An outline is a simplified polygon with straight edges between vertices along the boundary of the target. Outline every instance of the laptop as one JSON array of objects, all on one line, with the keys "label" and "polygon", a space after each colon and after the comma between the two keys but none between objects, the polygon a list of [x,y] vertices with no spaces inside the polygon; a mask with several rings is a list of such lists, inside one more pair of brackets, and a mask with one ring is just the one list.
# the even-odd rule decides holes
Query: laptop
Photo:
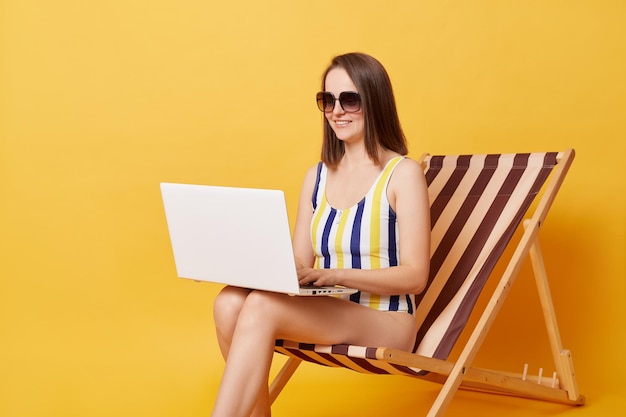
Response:
[{"label": "laptop", "polygon": [[171,183],[160,184],[166,218],[177,274],[181,278],[224,284],[246,288],[278,292],[293,295],[315,296],[353,293],[358,291],[339,286],[324,287],[300,286],[298,281],[284,192],[280,190],[274,190]]}]

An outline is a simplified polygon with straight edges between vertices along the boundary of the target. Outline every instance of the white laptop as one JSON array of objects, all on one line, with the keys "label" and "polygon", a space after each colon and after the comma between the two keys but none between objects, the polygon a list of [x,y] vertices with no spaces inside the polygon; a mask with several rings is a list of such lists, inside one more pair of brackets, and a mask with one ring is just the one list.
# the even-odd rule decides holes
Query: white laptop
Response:
[{"label": "white laptop", "polygon": [[300,286],[298,281],[285,199],[283,191],[273,190],[167,183],[161,183],[161,192],[178,277],[295,295],[317,295],[350,294],[358,290],[341,287],[328,287]]}]

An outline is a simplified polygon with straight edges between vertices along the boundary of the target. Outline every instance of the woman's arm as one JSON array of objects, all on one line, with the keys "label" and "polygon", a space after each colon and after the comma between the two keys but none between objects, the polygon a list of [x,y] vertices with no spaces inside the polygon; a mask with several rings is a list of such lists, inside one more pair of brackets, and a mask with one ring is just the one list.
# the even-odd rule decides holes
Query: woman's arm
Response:
[{"label": "woman's arm", "polygon": [[310,225],[313,214],[312,201],[311,202],[317,171],[317,165],[310,168],[307,172],[304,179],[300,194],[297,214],[293,238],[294,253],[298,271],[302,268],[312,268],[314,264],[314,255],[310,235]]},{"label": "woman's arm", "polygon": [[[340,285],[382,295],[422,292],[426,285],[428,276],[430,259],[430,213],[426,181],[421,167],[415,160],[405,159],[396,168],[390,180],[387,191],[389,200],[396,213],[399,233],[400,262],[399,266],[374,270],[346,269],[327,269],[299,268],[299,276],[301,284],[312,283],[316,285]],[[307,225],[307,237],[310,252],[310,242],[308,231],[309,213]]]}]

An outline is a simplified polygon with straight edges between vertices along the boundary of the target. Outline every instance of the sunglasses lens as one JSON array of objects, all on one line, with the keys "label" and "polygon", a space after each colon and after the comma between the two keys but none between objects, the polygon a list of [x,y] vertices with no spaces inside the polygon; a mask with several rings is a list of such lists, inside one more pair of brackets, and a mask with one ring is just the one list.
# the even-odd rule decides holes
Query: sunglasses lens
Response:
[{"label": "sunglasses lens", "polygon": [[356,112],[360,110],[361,104],[361,99],[359,94],[355,92],[342,92],[339,97],[339,100],[342,107],[346,112]]},{"label": "sunglasses lens", "polygon": [[317,92],[316,99],[319,110],[323,112],[328,111],[332,111],[334,107],[335,99],[332,93],[324,92]]}]

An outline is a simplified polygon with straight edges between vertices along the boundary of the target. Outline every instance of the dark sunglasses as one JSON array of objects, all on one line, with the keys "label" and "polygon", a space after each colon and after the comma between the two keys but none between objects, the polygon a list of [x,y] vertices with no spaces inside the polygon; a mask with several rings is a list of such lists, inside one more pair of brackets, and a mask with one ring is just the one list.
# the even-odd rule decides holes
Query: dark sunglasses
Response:
[{"label": "dark sunglasses", "polygon": [[358,112],[361,107],[361,98],[358,92],[341,92],[338,99],[330,92],[318,92],[316,95],[316,99],[319,110],[323,112],[332,112],[335,106],[335,102],[338,101],[342,109],[346,112]]}]

